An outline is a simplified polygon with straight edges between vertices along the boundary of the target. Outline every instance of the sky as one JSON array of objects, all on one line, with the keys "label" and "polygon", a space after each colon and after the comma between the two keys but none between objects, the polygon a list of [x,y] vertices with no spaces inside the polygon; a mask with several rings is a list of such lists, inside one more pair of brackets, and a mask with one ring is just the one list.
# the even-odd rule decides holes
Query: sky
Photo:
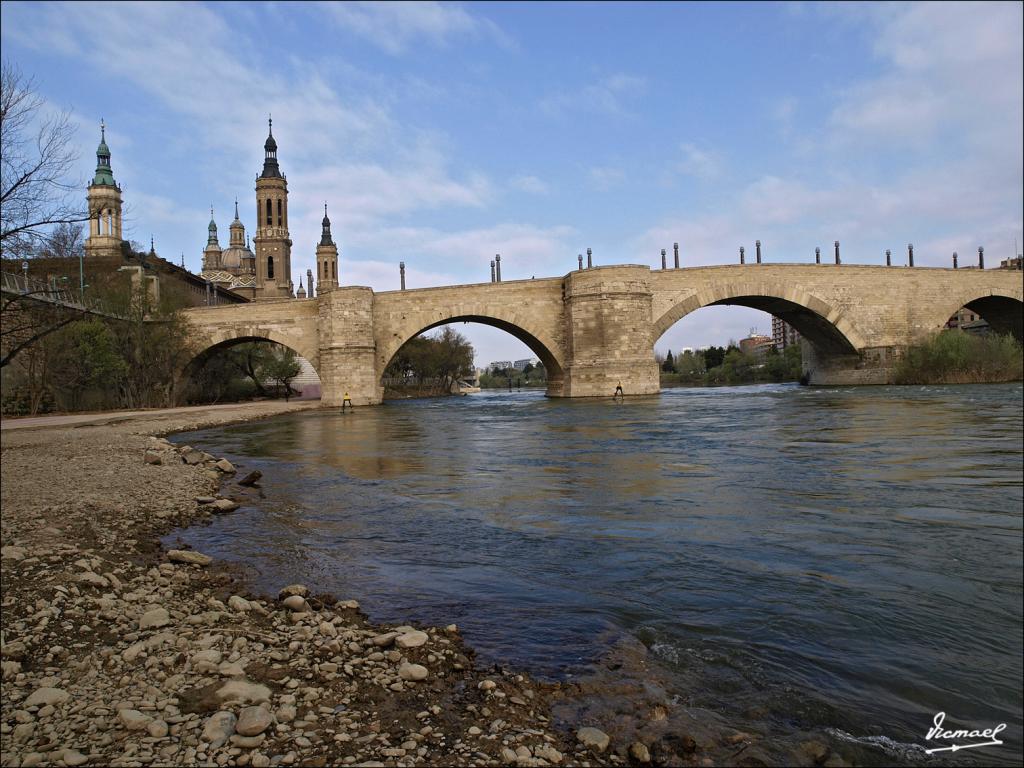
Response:
[{"label": "sky", "polygon": [[[949,266],[955,250],[964,264],[983,244],[990,267],[1021,249],[1024,201],[1022,4],[1018,3],[857,4],[673,3],[71,3],[4,2],[0,7],[2,56],[34,79],[50,110],[71,109],[81,156],[71,174],[85,186],[94,169],[100,119],[105,119],[115,178],[124,187],[126,237],[145,243],[153,236],[159,255],[199,272],[212,203],[224,247],[236,197],[248,233],[255,227],[255,178],[261,169],[268,114],[272,112],[281,168],[288,178],[293,281],[312,268],[326,200],[339,252],[339,283],[398,289],[398,261],[405,261],[409,288],[488,281],[490,259],[501,253],[503,279],[560,276],[576,268],[578,254],[592,247],[596,264],[660,264],[660,249],[679,241],[683,266],[733,263],[760,238],[766,262],[808,262],[839,239],[845,263],[883,264],[887,247],[899,265],[913,242],[916,265]],[[707,307],[684,317],[655,344],[658,351],[706,346],[770,330],[770,316],[740,307]],[[480,325],[458,326],[476,346],[478,364],[534,355],[507,333]]]}]

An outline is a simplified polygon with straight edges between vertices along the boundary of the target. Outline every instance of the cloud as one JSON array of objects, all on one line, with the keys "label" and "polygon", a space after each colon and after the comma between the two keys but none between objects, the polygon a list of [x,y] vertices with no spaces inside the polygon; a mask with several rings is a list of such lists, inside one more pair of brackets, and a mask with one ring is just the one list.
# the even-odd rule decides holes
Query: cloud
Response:
[{"label": "cloud", "polygon": [[647,88],[647,78],[621,73],[616,73],[574,91],[563,91],[548,96],[541,101],[540,106],[541,110],[552,116],[566,116],[578,112],[586,112],[621,117],[633,116],[628,103],[643,95]]},{"label": "cloud", "polygon": [[693,144],[685,142],[679,146],[684,158],[676,166],[677,172],[703,180],[709,180],[718,177],[721,172],[721,162],[717,154],[710,151],[700,149]]},{"label": "cloud", "polygon": [[620,168],[612,166],[596,166],[589,169],[588,174],[595,187],[605,192],[623,181],[625,177],[625,172]]},{"label": "cloud", "polygon": [[435,47],[447,46],[454,38],[477,39],[484,36],[506,47],[512,44],[510,39],[490,20],[470,14],[462,6],[446,3],[418,1],[414,2],[339,2],[318,6],[326,9],[334,23],[343,29],[359,36],[392,55],[404,54],[414,42],[423,41]]},{"label": "cloud", "polygon": [[876,39],[873,52],[885,67],[880,76],[855,84],[843,91],[830,119],[840,138],[848,141],[888,141],[919,147],[922,142],[935,139],[981,145],[994,138],[1005,139],[1014,136],[1019,148],[1021,131],[1022,51],[1022,6],[1018,3],[920,3],[882,8],[852,17],[865,24]]},{"label": "cloud", "polygon": [[535,195],[547,195],[550,191],[548,185],[538,177],[533,175],[520,174],[510,179],[509,184],[513,187],[524,192]]}]

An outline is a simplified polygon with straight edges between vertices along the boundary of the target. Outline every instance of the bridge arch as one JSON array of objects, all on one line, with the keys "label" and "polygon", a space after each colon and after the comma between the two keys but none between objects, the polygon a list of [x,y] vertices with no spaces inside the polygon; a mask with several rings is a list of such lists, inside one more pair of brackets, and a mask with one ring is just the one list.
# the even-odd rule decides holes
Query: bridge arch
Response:
[{"label": "bridge arch", "polygon": [[818,297],[795,287],[778,284],[750,283],[732,283],[706,287],[677,301],[655,321],[652,337],[654,343],[678,321],[690,313],[706,306],[737,305],[760,310],[784,320],[820,352],[832,355],[852,355],[868,346],[864,337],[842,312]]},{"label": "bridge arch", "polygon": [[387,367],[404,344],[423,333],[443,325],[461,322],[471,322],[489,326],[505,331],[526,345],[542,362],[547,373],[549,394],[560,394],[564,376],[564,356],[560,345],[544,330],[534,327],[530,320],[513,312],[506,317],[499,317],[493,312],[481,307],[464,306],[434,312],[403,316],[399,326],[390,329],[386,338],[379,341],[377,346],[376,373],[378,384],[382,379]]},{"label": "bridge arch", "polygon": [[231,329],[224,329],[202,337],[195,348],[195,354],[184,364],[175,377],[174,389],[179,400],[185,397],[189,382],[203,367],[208,360],[218,352],[239,344],[250,342],[272,341],[290,349],[310,363],[319,378],[320,374],[318,353],[309,349],[307,345],[285,333],[273,329],[252,327],[240,327]]},{"label": "bridge arch", "polygon": [[949,319],[962,308],[967,308],[989,323],[990,329],[1001,334],[1009,333],[1020,343],[1024,343],[1024,292],[1002,291],[991,290],[982,292],[971,290],[961,292],[941,303],[927,324],[928,329],[942,329]]},{"label": "bridge arch", "polygon": [[196,347],[196,351],[192,359],[184,367],[184,371],[193,370],[196,364],[200,364],[218,351],[246,342],[271,341],[291,349],[310,363],[319,375],[319,357],[318,350],[310,345],[299,335],[293,336],[277,329],[255,326],[238,326],[220,329],[202,337]]}]

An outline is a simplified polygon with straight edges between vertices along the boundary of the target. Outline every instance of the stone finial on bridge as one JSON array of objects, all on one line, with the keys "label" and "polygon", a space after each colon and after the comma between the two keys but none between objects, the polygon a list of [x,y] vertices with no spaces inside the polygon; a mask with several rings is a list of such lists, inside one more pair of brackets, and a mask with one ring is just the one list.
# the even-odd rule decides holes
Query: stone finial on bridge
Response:
[{"label": "stone finial on bridge", "polygon": [[583,258],[582,254],[578,254],[578,267],[582,272],[583,266]]},{"label": "stone finial on bridge", "polygon": [[908,243],[908,257],[909,267],[914,267],[914,262],[913,247],[912,243]]},{"label": "stone finial on bridge", "polygon": [[314,295],[314,280],[311,269],[307,268],[306,272],[307,280],[307,285],[308,297],[313,299]]},{"label": "stone finial on bridge", "polygon": [[587,268],[589,269],[593,267],[592,258],[592,250],[589,246],[586,251],[587,255]]},{"label": "stone finial on bridge", "polygon": [[496,282],[495,275],[495,261],[492,259],[490,262],[490,282]]},{"label": "stone finial on bridge", "polygon": [[891,266],[891,251],[890,249],[886,249],[886,266]]},{"label": "stone finial on bridge", "polygon": [[952,255],[953,269],[958,269],[958,256],[957,252],[954,251]]},{"label": "stone finial on bridge", "polygon": [[741,265],[745,264],[745,250],[743,246],[740,246],[739,251],[739,262]]},{"label": "stone finial on bridge", "polygon": [[405,264],[403,260],[400,264],[400,290],[406,290],[405,271]]},{"label": "stone finial on bridge", "polygon": [[761,244],[761,240],[755,240],[756,254],[756,264],[762,264]]},{"label": "stone finial on bridge", "polygon": [[835,257],[835,264],[841,264],[840,255],[840,244],[838,240],[834,241]]},{"label": "stone finial on bridge", "polygon": [[816,265],[821,263],[820,252],[820,247],[816,247],[815,250],[815,261]]},{"label": "stone finial on bridge", "polygon": [[661,270],[667,270],[666,253],[666,249],[662,248],[661,251]]},{"label": "stone finial on bridge", "polygon": [[500,254],[496,254],[495,259],[495,268],[496,282],[501,282],[501,258]]},{"label": "stone finial on bridge", "polygon": [[979,269],[984,269],[984,250],[982,246],[978,246],[978,265]]},{"label": "stone finial on bridge", "polygon": [[678,241],[673,244],[674,254],[674,268],[679,270],[680,266],[679,245]]}]

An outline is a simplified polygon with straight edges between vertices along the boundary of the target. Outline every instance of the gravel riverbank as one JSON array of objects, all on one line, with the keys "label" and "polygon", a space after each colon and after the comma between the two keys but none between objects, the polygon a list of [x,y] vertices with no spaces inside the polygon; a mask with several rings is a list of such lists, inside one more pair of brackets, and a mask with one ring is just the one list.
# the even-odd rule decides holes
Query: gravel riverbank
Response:
[{"label": "gravel riverbank", "polygon": [[591,675],[569,683],[544,683],[499,667],[480,668],[456,628],[372,625],[351,595],[318,595],[299,584],[281,584],[276,595],[255,595],[230,567],[195,551],[165,550],[159,541],[170,532],[257,501],[261,479],[225,459],[164,440],[165,435],[318,407],[298,401],[4,422],[0,481],[0,588],[3,696],[0,705],[0,762],[3,766],[322,765],[514,765],[518,766],[847,764],[813,733],[779,741],[736,728],[715,713],[674,704],[647,664],[646,649],[638,643],[619,645]]},{"label": "gravel riverbank", "polygon": [[143,415],[103,424],[5,430],[2,443],[2,756],[3,766],[62,765],[539,765],[624,763],[599,730],[555,731],[543,690],[521,674],[476,668],[455,627],[370,626],[354,600],[311,594],[301,585],[282,585],[282,594],[263,599],[246,593],[230,573],[198,552],[162,551],[159,536],[229,510],[253,491],[226,461],[173,445],[158,435],[249,419],[309,406],[269,404],[214,411]]}]

